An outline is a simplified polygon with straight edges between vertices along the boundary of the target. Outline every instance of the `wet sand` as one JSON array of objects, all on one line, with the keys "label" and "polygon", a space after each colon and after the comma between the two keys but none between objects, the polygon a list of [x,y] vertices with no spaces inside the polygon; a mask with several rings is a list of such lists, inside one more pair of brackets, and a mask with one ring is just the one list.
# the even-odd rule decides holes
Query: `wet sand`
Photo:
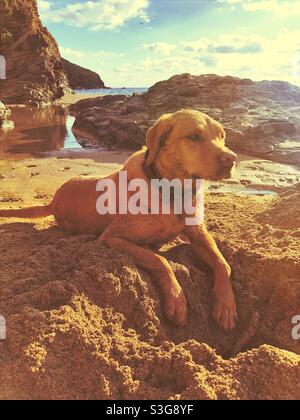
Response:
[{"label": "wet sand", "polygon": [[66,94],[59,100],[57,102],[58,105],[68,106],[74,104],[79,101],[85,99],[90,99],[95,98],[100,96],[104,96],[105,95],[97,94],[83,94],[73,93],[75,94],[69,93],[71,94]]},{"label": "wet sand", "polygon": [[232,179],[217,183],[208,182],[208,191],[235,193],[237,191],[249,194],[270,194],[279,192],[300,182],[300,166],[277,163],[272,161],[261,159],[251,156],[239,154],[238,157],[238,165],[234,176]]}]

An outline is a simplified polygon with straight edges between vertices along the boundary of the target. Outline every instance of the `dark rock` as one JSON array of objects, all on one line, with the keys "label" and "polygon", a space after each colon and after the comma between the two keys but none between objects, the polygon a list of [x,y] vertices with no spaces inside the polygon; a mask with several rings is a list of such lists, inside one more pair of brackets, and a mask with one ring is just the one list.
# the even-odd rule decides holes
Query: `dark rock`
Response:
[{"label": "dark rock", "polygon": [[[212,75],[193,76],[188,74],[174,76],[168,80],[157,83],[150,88],[148,92],[141,95],[129,96],[111,96],[81,101],[71,107],[71,112],[75,114],[77,118],[75,125],[78,133],[83,128],[93,137],[94,143],[112,147],[136,148],[145,144],[146,131],[161,114],[168,112],[174,112],[184,108],[192,108],[207,113],[222,123],[226,127],[228,145],[237,152],[272,159],[276,161],[299,164],[300,160],[300,150],[280,147],[285,140],[300,141],[300,88],[285,82],[270,81],[254,82],[248,79],[241,79],[229,76],[223,77]],[[110,120],[110,125],[102,125],[101,136],[98,131],[99,123]]]},{"label": "dark rock", "polygon": [[1,99],[10,104],[15,103],[38,105],[45,105],[59,98],[66,92],[70,91],[68,82],[61,59],[58,47],[56,42],[47,29],[42,26],[38,13],[37,3],[36,0],[11,0],[8,2],[4,1],[0,1],[0,55],[4,56],[6,60],[6,80],[0,80]]},{"label": "dark rock", "polygon": [[70,87],[73,89],[106,89],[105,85],[98,74],[92,71],[70,62],[62,58],[62,62],[69,81]]}]

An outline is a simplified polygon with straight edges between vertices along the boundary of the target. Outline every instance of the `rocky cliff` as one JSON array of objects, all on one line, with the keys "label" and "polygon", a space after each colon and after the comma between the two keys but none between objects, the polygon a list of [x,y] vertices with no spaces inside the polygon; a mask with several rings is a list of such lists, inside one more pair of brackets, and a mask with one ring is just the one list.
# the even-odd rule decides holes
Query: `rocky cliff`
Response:
[{"label": "rocky cliff", "polygon": [[62,59],[62,62],[69,81],[69,84],[72,89],[105,89],[105,85],[98,74],[90,70],[77,65],[70,62],[65,59]]},{"label": "rocky cliff", "polygon": [[6,103],[42,104],[46,104],[62,96],[65,91],[69,90],[68,80],[65,73],[58,48],[56,42],[47,29],[42,26],[38,13],[36,0],[10,0],[8,1],[0,0],[0,55],[4,56],[6,60],[6,80],[0,80],[0,90],[1,98]]},{"label": "rocky cliff", "polygon": [[105,97],[82,101],[74,105],[71,109],[77,117],[74,128],[74,132],[84,132],[92,135],[96,143],[111,147],[137,148],[144,144],[146,131],[156,118],[166,112],[172,112],[184,108],[193,108],[207,113],[221,122],[226,127],[228,144],[236,151],[283,162],[300,163],[300,89],[288,83],[273,81],[254,82],[248,79],[210,75],[193,76],[189,74],[175,76],[166,81],[160,82],[150,88],[144,95]]}]

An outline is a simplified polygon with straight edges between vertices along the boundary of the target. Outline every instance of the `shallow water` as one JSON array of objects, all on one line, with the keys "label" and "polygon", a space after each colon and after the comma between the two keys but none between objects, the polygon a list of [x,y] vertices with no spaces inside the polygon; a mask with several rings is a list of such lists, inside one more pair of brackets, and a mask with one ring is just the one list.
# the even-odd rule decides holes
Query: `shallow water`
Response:
[{"label": "shallow water", "polygon": [[12,109],[12,119],[15,123],[15,129],[6,134],[3,134],[0,138],[0,158],[11,158],[15,159],[28,157],[38,155],[45,152],[51,152],[68,149],[72,149],[77,150],[83,148],[77,141],[72,131],[72,128],[75,118],[69,115],[66,110],[60,107],[48,107],[44,109],[39,109],[27,107],[16,107]]},{"label": "shallow water", "polygon": [[148,88],[113,88],[109,89],[101,89],[81,90],[77,90],[74,92],[81,94],[90,94],[109,95],[131,95],[135,93],[139,94],[144,93],[148,91]]},{"label": "shallow water", "polygon": [[209,186],[208,187],[208,192],[217,194],[224,193],[232,193],[242,195],[246,195],[265,196],[277,196],[278,194],[277,192],[270,190],[258,188],[258,189],[242,186],[244,185],[237,185],[231,186],[223,185],[218,188],[219,189],[214,189]]},{"label": "shallow water", "polygon": [[[75,118],[69,115],[65,108],[58,106],[54,106],[43,109],[39,109],[27,107],[11,107],[12,115],[11,119],[15,122],[15,129],[6,134],[0,134],[0,159],[21,159],[34,156],[39,156],[43,153],[47,155],[51,152],[57,156],[58,152],[65,153],[69,151],[79,152],[84,151],[83,147],[73,134],[72,129]],[[136,93],[140,94],[146,92],[149,88],[114,88],[112,89],[80,90],[75,92],[81,94],[118,95],[118,94],[129,95]],[[81,143],[84,145],[84,138]],[[99,147],[99,150],[104,149]]]},{"label": "shallow water", "polygon": [[282,149],[288,149],[299,150],[300,148],[300,141],[295,141],[287,140],[284,142],[279,144],[279,148]]}]

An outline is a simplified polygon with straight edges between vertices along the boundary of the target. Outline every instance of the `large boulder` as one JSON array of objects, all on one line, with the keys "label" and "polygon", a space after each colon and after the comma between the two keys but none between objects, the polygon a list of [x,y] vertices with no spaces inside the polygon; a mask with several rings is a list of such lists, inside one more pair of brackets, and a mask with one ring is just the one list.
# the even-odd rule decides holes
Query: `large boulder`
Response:
[{"label": "large boulder", "polygon": [[61,59],[58,47],[56,42],[47,29],[42,26],[39,16],[36,0],[11,0],[8,2],[4,1],[0,1],[0,55],[4,56],[6,61],[6,80],[0,80],[1,99],[8,103],[18,103],[36,105],[47,104],[60,97],[67,91],[69,91],[69,83]]},{"label": "large boulder", "polygon": [[160,82],[151,87],[148,92],[141,95],[127,96],[105,97],[81,101],[72,106],[71,110],[77,117],[74,128],[75,133],[84,132],[94,139],[94,144],[112,147],[137,148],[144,144],[146,131],[154,121],[163,113],[176,111],[182,108],[193,108],[207,113],[224,124],[227,131],[228,144],[236,151],[282,162],[299,163],[300,157],[300,88],[284,82],[274,81],[255,82],[248,79],[241,79],[234,77],[222,77],[215,75],[193,76],[189,74],[175,76],[166,81]]}]

